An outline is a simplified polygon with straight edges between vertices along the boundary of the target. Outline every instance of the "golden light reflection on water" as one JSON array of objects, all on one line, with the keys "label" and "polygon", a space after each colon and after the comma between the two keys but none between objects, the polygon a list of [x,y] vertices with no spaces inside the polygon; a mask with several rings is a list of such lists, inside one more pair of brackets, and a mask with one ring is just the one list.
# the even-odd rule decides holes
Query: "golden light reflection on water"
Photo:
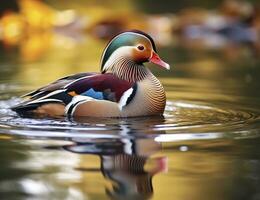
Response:
[{"label": "golden light reflection on water", "polygon": [[[76,45],[75,46],[73,42],[70,46],[70,41],[66,38],[59,37],[54,35],[51,39],[52,43],[47,43],[51,38],[47,36],[48,41],[42,42],[40,47],[35,44],[36,41],[32,41],[34,44],[26,44],[30,46],[24,46],[22,50],[25,55],[24,59],[29,60],[39,53],[43,56],[42,57],[39,62],[21,62],[19,71],[16,75],[15,79],[20,80],[24,80],[26,85],[33,85],[40,86],[41,84],[45,84],[61,77],[71,74],[88,71],[99,71],[99,63],[100,57],[102,53],[102,47],[104,47],[104,43],[92,38],[85,38],[86,42]],[[45,50],[45,46],[41,45],[51,45],[43,55],[41,53]],[[41,41],[45,38],[37,38],[35,39]],[[26,47],[31,49],[28,50],[27,51]],[[35,52],[32,55],[31,51]],[[32,49],[34,48],[41,48],[39,49]]]},{"label": "golden light reflection on water", "polygon": [[[135,174],[130,168],[137,170],[138,166],[134,165],[124,168],[122,164],[114,167],[107,165],[109,160],[115,161],[113,156],[105,155],[92,155],[76,154],[63,151],[59,151],[55,152],[47,150],[43,151],[37,148],[26,152],[27,159],[16,163],[16,168],[20,169],[27,168],[36,172],[41,171],[47,175],[32,175],[26,179],[22,179],[21,183],[27,193],[48,198],[48,194],[52,195],[53,191],[60,191],[60,194],[55,196],[61,198],[72,196],[72,198],[85,199],[85,197],[92,199],[107,199],[109,195],[112,199],[116,198],[133,199],[170,199],[191,199],[202,199],[206,198],[215,199],[228,199],[231,194],[228,188],[224,188],[230,184],[237,174],[232,172],[234,172],[235,162],[229,153],[223,154],[223,151],[214,151],[213,149],[219,148],[231,150],[232,142],[219,140],[212,142],[181,142],[173,144],[167,143],[162,146],[163,150],[154,154],[147,162],[154,160],[159,157],[167,158],[168,171],[159,173],[156,169],[154,174],[149,174],[152,170],[151,165],[155,165],[150,162],[150,168],[146,168],[147,172]],[[125,187],[116,189],[118,184]],[[185,146],[185,151],[180,150]],[[34,192],[30,189],[34,187]],[[102,164],[101,171],[99,170]]]},{"label": "golden light reflection on water", "polygon": [[[159,199],[231,199],[231,197],[240,197],[239,188],[248,188],[247,196],[260,185],[253,181],[260,176],[253,170],[259,168],[259,157],[255,153],[259,144],[247,145],[247,149],[241,149],[238,139],[258,136],[258,125],[253,120],[260,116],[254,111],[259,110],[258,77],[257,52],[253,43],[252,48],[236,44],[222,43],[211,47],[208,40],[199,39],[191,40],[178,37],[173,33],[179,28],[185,28],[181,21],[194,20],[189,17],[193,10],[177,14],[150,15],[137,9],[132,1],[105,1],[101,5],[94,1],[84,1],[84,5],[73,1],[52,2],[48,5],[31,0],[21,0],[21,12],[4,14],[0,21],[0,38],[3,43],[2,53],[10,52],[13,57],[2,67],[12,72],[8,79],[11,83],[20,83],[22,90],[32,90],[66,75],[81,72],[99,72],[100,57],[108,39],[117,31],[133,28],[142,29],[152,34],[159,47],[158,51],[161,57],[172,64],[172,70],[167,72],[150,67],[162,82],[166,90],[168,102],[164,118],[146,119],[137,119],[133,121],[124,121],[119,126],[117,118],[107,122],[92,119],[81,129],[88,128],[88,132],[95,131],[113,135],[114,134],[131,136],[138,131],[148,136],[154,133],[162,135],[154,138],[131,140],[123,139],[109,145],[104,141],[100,143],[81,141],[77,142],[51,143],[54,141],[34,142],[29,140],[21,141],[13,137],[1,135],[0,142],[2,165],[0,169],[1,173],[0,190],[10,194],[38,197],[64,199]],[[37,129],[42,125],[6,117],[3,127],[7,129],[10,125]],[[55,127],[48,132],[59,130],[59,134],[66,133],[64,141],[72,129],[76,131],[78,127],[70,127],[66,124],[63,129]],[[202,21],[209,11],[197,11],[195,20]],[[242,110],[243,103],[249,103],[253,99],[257,103],[249,110]],[[1,94],[9,92],[10,88],[1,87]],[[1,109],[6,109],[8,103],[1,101]],[[45,126],[36,133],[42,137]],[[70,123],[84,123],[84,121],[75,120]],[[8,98],[19,94],[8,93]],[[242,134],[238,137],[234,136],[238,132]],[[110,153],[117,150],[116,154]],[[248,150],[249,156],[245,156]]]},{"label": "golden light reflection on water", "polygon": [[[159,175],[154,178],[154,187],[159,189],[154,192],[154,199],[168,199],[170,195],[173,199],[206,199],[228,199],[224,193],[223,188],[218,186],[223,181],[227,182],[228,180],[225,179],[225,174],[232,172],[232,164],[228,158],[228,156],[224,156],[220,153],[213,154],[215,153],[180,153],[182,152],[174,154],[171,153],[167,154],[169,158],[169,165],[171,166],[169,174]],[[165,187],[160,187],[163,185]]]}]

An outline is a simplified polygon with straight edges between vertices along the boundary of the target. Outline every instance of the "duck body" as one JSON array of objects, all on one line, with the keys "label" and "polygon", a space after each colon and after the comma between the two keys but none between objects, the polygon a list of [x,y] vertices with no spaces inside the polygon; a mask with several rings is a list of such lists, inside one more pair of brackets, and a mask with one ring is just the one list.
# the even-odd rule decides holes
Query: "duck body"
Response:
[{"label": "duck body", "polygon": [[25,95],[27,99],[11,109],[21,115],[59,116],[88,117],[130,117],[154,115],[162,115],[164,111],[166,99],[165,92],[159,80],[154,76],[150,70],[143,65],[143,62],[154,59],[153,62],[160,65],[165,68],[169,67],[167,63],[163,62],[155,52],[155,45],[151,38],[143,32],[135,32],[131,31],[122,33],[112,39],[106,48],[102,56],[101,65],[101,73],[82,73],[69,76],[60,79],[50,84]]}]

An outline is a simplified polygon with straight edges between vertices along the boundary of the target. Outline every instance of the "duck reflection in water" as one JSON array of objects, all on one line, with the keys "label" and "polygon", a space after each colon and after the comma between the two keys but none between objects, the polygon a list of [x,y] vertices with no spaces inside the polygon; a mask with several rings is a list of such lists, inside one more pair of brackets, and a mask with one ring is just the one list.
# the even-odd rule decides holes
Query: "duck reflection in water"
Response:
[{"label": "duck reflection in water", "polygon": [[[106,188],[106,192],[109,197],[113,199],[150,199],[153,194],[153,190],[152,179],[155,174],[167,171],[167,157],[150,157],[161,149],[161,143],[155,142],[153,137],[148,135],[141,137],[137,137],[136,133],[132,133],[134,127],[129,128],[129,125],[120,125],[122,131],[119,133],[121,137],[118,139],[100,139],[84,141],[83,139],[74,139],[75,144],[64,146],[64,149],[74,153],[99,155],[101,163],[100,169],[105,178],[112,182],[112,189]],[[146,123],[151,122],[151,120],[140,120]],[[138,126],[139,123],[135,124]]]}]

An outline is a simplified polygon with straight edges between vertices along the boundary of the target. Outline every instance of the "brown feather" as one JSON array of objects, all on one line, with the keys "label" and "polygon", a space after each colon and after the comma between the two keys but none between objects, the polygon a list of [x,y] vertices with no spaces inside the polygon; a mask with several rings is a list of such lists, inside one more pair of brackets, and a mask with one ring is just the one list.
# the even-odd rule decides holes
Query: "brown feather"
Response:
[{"label": "brown feather", "polygon": [[63,104],[54,103],[50,103],[48,104],[44,104],[33,111],[34,114],[41,116],[46,116],[50,117],[63,116],[65,115],[64,111],[65,107]]},{"label": "brown feather", "polygon": [[85,76],[88,76],[96,74],[97,73],[80,73],[76,74],[64,77],[57,80],[49,84],[31,92],[26,94],[23,96],[21,97],[32,97],[32,95],[34,99],[37,98],[39,98],[43,93],[43,97],[46,93],[47,94],[56,90],[62,89],[68,84],[76,80]]},{"label": "brown feather", "polygon": [[80,116],[99,117],[119,117],[120,115],[120,111],[118,106],[117,103],[107,101],[103,100],[100,100],[96,101],[88,101],[84,103],[78,105],[75,109],[73,116],[79,117]]}]

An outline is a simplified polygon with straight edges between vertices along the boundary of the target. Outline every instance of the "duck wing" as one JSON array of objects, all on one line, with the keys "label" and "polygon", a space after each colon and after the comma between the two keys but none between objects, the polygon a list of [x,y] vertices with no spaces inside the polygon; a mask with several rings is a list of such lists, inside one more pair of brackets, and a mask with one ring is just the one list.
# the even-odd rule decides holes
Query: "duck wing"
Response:
[{"label": "duck wing", "polygon": [[77,73],[79,74],[75,74],[64,77],[57,80],[36,90],[35,90],[24,95],[21,97],[29,97],[29,99],[37,99],[42,97],[46,95],[51,92],[62,89],[68,84],[83,77],[88,77],[96,74],[98,73]]},{"label": "duck wing", "polygon": [[120,79],[116,76],[110,73],[106,73],[104,74],[99,74],[88,77],[82,78],[67,85],[66,86],[66,92],[74,96],[79,95],[91,97],[95,99],[103,100],[107,100],[115,102],[119,102],[124,93],[129,89],[135,86],[137,84],[135,83]]},{"label": "duck wing", "polygon": [[130,93],[126,95],[126,97],[123,103],[125,105],[130,102],[136,92],[137,84],[133,82],[129,82],[121,79],[110,73],[101,74],[95,73],[83,73],[62,78],[50,84],[25,95],[25,96],[30,98],[20,104],[13,107],[11,109],[21,115],[33,113],[40,108],[49,104],[53,105],[60,104],[64,106],[64,107],[71,103],[73,98],[76,96],[90,97],[94,100],[105,100],[115,102],[119,102],[127,90],[128,91],[130,88]]}]

